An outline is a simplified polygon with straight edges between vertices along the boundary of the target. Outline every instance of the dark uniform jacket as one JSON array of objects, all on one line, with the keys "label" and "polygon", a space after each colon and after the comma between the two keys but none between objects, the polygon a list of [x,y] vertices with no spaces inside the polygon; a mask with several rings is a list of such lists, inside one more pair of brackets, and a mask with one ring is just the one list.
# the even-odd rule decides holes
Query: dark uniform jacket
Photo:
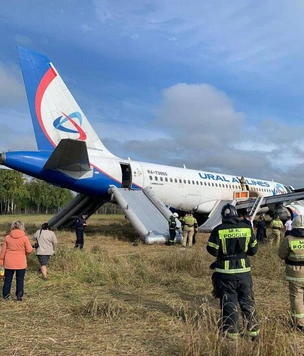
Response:
[{"label": "dark uniform jacket", "polygon": [[236,218],[235,219],[223,220],[222,223],[213,229],[209,238],[207,245],[207,251],[212,255],[216,257],[216,261],[210,266],[216,272],[227,276],[231,276],[233,280],[242,274],[250,272],[250,262],[247,256],[252,256],[256,254],[258,249],[258,243],[251,227],[247,224]]},{"label": "dark uniform jacket", "polygon": [[76,230],[80,230],[80,231],[84,230],[85,225],[83,224],[86,224],[86,220],[81,217],[83,216],[81,216],[77,218],[75,226]]},{"label": "dark uniform jacket", "polygon": [[176,220],[174,216],[170,216],[169,221],[168,219],[169,229],[174,229],[174,231],[177,227],[177,225]]}]

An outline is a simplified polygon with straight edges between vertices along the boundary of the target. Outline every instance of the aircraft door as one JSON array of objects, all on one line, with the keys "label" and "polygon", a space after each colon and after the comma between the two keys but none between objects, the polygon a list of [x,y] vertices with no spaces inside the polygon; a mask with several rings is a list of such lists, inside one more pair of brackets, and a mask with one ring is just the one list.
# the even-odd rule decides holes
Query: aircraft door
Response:
[{"label": "aircraft door", "polygon": [[122,188],[126,188],[131,189],[132,187],[132,174],[130,164],[125,164],[121,163],[120,166],[121,166],[122,176]]}]

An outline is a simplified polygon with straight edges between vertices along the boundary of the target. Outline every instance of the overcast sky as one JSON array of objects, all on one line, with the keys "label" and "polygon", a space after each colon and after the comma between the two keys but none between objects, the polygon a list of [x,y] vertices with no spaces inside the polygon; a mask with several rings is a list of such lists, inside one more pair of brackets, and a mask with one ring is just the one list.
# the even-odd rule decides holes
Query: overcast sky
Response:
[{"label": "overcast sky", "polygon": [[0,0],[0,151],[36,149],[36,145],[20,69],[16,46],[19,45],[44,54],[50,58],[109,151],[121,157],[162,164],[181,166],[185,165],[190,168],[278,181],[297,188],[304,187],[304,69],[304,2],[300,0],[236,0],[232,1],[218,0],[64,0],[41,1],[35,0]]}]

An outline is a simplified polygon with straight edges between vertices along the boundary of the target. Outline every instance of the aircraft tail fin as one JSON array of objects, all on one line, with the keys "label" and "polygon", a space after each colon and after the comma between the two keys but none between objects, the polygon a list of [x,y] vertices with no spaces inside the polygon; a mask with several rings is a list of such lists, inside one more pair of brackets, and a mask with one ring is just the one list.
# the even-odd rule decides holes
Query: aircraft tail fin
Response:
[{"label": "aircraft tail fin", "polygon": [[115,157],[112,153],[108,151],[99,138],[57,71],[51,62],[46,56],[18,46],[19,57],[25,86],[30,110],[36,139],[37,145],[39,150],[53,150],[59,143],[63,139],[76,139],[85,142],[89,150],[92,149],[95,155],[110,157]]}]

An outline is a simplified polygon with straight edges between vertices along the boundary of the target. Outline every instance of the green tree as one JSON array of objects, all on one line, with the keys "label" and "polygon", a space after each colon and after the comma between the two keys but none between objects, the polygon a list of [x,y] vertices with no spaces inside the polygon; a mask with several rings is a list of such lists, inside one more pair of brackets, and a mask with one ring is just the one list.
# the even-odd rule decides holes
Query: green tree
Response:
[{"label": "green tree", "polygon": [[0,169],[0,182],[1,190],[0,188],[1,211],[8,213],[14,213],[17,205],[19,203],[26,197],[28,196],[28,192],[26,189],[24,184],[25,178],[23,174],[19,172],[12,170],[4,169]]},{"label": "green tree", "polygon": [[73,195],[71,191],[67,189],[58,187],[41,180],[34,178],[26,183],[27,189],[29,193],[28,206],[30,207],[38,213],[50,213],[57,212],[58,208],[65,206],[73,197]]}]

